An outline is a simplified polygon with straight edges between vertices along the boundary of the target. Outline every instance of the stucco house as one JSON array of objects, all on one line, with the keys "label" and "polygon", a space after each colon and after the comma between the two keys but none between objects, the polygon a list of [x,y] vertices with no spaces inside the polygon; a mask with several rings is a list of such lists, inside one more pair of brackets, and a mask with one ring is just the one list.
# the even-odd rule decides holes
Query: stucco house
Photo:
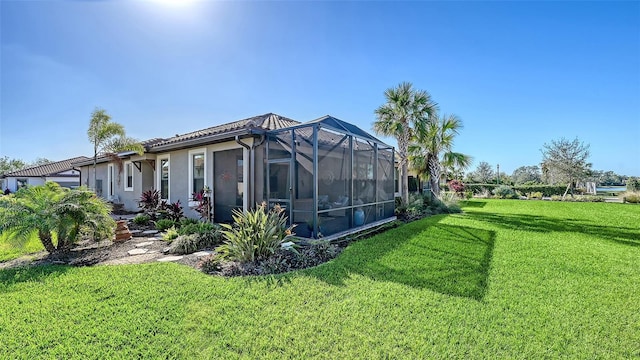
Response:
[{"label": "stucco house", "polygon": [[270,206],[280,204],[285,210],[291,222],[297,224],[295,231],[299,236],[312,237],[326,236],[356,228],[391,220],[394,216],[394,152],[392,148],[356,126],[330,116],[303,123],[275,114],[269,113],[163,139],[155,139],[145,142],[145,154],[121,153],[122,169],[109,157],[99,157],[94,183],[93,158],[75,163],[81,170],[83,183],[91,187],[97,182],[96,192],[103,197],[124,205],[124,209],[137,210],[139,196],[148,189],[158,189],[162,198],[170,202],[181,201],[187,216],[194,217],[199,215],[188,206],[194,206],[193,193],[200,191],[206,186],[210,189],[212,220],[216,222],[230,222],[232,209],[248,209],[265,200]]},{"label": "stucco house", "polygon": [[20,188],[28,185],[33,186],[38,185],[42,185],[47,181],[51,181],[56,182],[63,187],[72,188],[78,187],[81,182],[81,175],[79,170],[75,168],[73,164],[79,161],[83,161],[89,159],[83,156],[73,158],[54,162],[47,164],[29,167],[19,170],[1,175],[0,177],[3,181],[3,190],[8,189],[12,192],[16,191]]}]

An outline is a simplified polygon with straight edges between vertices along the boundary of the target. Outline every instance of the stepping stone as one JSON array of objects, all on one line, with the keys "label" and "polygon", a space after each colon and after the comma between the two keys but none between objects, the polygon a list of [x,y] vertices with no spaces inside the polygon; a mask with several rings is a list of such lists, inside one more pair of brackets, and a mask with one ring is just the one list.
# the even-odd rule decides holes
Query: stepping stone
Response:
[{"label": "stepping stone", "polygon": [[160,232],[157,230],[147,230],[142,232],[143,236],[150,236],[158,234]]},{"label": "stepping stone", "polygon": [[156,241],[161,240],[155,237],[150,237],[148,238],[147,239],[147,240],[152,241]]},{"label": "stepping stone", "polygon": [[139,248],[137,249],[133,249],[128,251],[128,254],[131,256],[144,254],[148,252],[148,249]]},{"label": "stepping stone", "polygon": [[201,257],[205,256],[210,255],[214,252],[211,251],[198,251],[200,252],[196,252],[192,254],[197,257]]},{"label": "stepping stone", "polygon": [[136,244],[135,243],[135,247],[141,248],[139,247],[145,247],[153,244],[153,242],[151,241],[145,241],[147,242],[143,242]]},{"label": "stepping stone", "polygon": [[156,261],[163,262],[168,262],[181,260],[184,256],[168,256],[161,258]]},{"label": "stepping stone", "polygon": [[141,230],[130,230],[130,234],[131,233],[133,237],[138,237],[143,236]]}]

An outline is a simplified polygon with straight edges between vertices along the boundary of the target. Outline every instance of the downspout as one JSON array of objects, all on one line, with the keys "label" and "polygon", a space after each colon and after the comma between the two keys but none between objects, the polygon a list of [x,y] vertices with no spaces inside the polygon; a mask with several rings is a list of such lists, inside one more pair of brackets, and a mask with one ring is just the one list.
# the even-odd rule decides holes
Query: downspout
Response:
[{"label": "downspout", "polygon": [[80,168],[72,167],[72,170],[78,171],[80,175],[79,178],[79,183],[81,187],[82,185],[82,172]]},{"label": "downspout", "polygon": [[249,151],[249,160],[248,164],[249,168],[249,181],[247,182],[248,202],[248,207],[251,208],[255,205],[255,195],[253,190],[252,185],[255,180],[255,170],[254,166],[255,158],[255,148],[263,143],[266,137],[262,134],[258,142],[254,141],[251,146],[248,145],[240,140],[238,135],[235,136],[235,141],[240,145]]}]

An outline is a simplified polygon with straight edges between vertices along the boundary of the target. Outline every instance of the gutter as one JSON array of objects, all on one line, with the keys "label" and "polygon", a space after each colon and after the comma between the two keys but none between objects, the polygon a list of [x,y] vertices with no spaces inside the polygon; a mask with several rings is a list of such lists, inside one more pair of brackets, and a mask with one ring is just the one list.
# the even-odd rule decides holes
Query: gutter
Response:
[{"label": "gutter", "polygon": [[[251,146],[241,141],[238,135],[235,136],[235,141],[240,145],[249,151],[249,180],[247,183],[248,203],[248,207],[252,208],[255,203],[255,196],[254,189],[251,188],[255,180],[255,149],[262,144],[263,144],[266,138],[263,131],[260,135],[260,140],[257,142],[254,140]],[[248,133],[255,134],[251,129]]]}]

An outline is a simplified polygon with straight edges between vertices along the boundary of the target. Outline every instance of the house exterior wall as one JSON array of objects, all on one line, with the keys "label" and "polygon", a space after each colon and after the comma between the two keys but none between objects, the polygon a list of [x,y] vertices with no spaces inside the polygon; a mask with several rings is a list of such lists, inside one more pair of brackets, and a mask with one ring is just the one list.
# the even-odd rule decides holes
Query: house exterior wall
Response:
[{"label": "house exterior wall", "polygon": [[32,186],[43,185],[45,182],[44,178],[40,177],[7,177],[5,180],[6,189],[7,187],[12,193],[17,191],[17,183],[18,179],[26,179],[27,181],[27,185]]},{"label": "house exterior wall", "polygon": [[[98,195],[108,200],[108,179],[107,170],[108,168],[107,163],[100,163],[96,165],[95,178],[94,173],[93,165],[84,166],[80,167],[81,174],[82,184],[95,191],[97,195]],[[95,181],[96,177],[98,180],[102,180],[102,186],[95,190]]]},{"label": "house exterior wall", "polygon": [[[249,151],[233,140],[220,143],[196,146],[191,148],[165,152],[156,154],[155,189],[160,189],[160,179],[161,173],[160,169],[161,159],[169,157],[169,197],[168,201],[172,203],[179,201],[183,207],[185,216],[198,219],[200,215],[193,208],[197,204],[192,201],[192,195],[190,187],[191,180],[189,166],[190,164],[189,159],[193,154],[194,150],[202,150],[205,154],[205,173],[204,184],[213,190],[214,178],[214,152],[235,149],[243,149],[243,175],[244,179],[249,179],[250,170],[249,157]],[[244,187],[243,191],[244,197],[243,208],[247,210],[248,204],[248,193],[249,181],[244,181]],[[244,143],[251,146],[253,139],[242,139]],[[262,191],[263,181],[260,179],[259,186],[260,191]]]}]

